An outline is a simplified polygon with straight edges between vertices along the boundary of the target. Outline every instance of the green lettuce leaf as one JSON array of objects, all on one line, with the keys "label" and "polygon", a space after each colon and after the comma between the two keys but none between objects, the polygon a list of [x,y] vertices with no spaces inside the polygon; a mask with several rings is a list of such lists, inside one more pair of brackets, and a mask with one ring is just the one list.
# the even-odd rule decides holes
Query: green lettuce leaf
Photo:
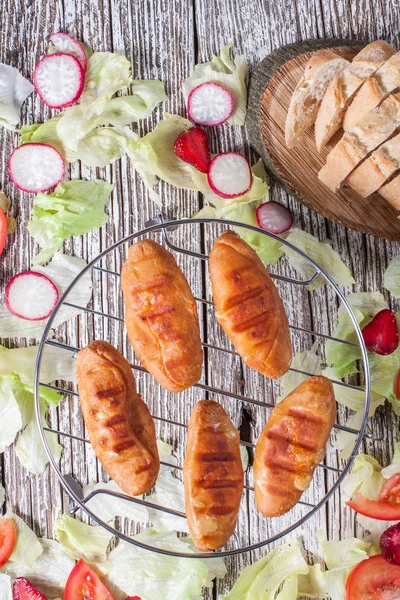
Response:
[{"label": "green lettuce leaf", "polygon": [[400,369],[400,347],[396,351],[389,355],[379,355],[372,352],[368,354],[371,373],[371,389],[377,393],[386,397],[390,403],[396,415],[400,415],[400,400],[396,397],[395,388],[398,373]]},{"label": "green lettuce leaf", "polygon": [[18,432],[19,432],[23,425],[21,414],[18,404],[10,386],[6,379],[0,376],[0,453],[3,453],[7,447],[13,443]]},{"label": "green lettuce leaf", "polygon": [[[382,310],[387,308],[387,303],[382,293],[378,291],[373,292],[359,292],[351,293],[346,296],[346,299],[352,308],[361,311],[365,317],[367,316],[372,317]],[[343,314],[347,314],[345,307],[341,303],[338,313],[340,317]]]},{"label": "green lettuce leaf", "polygon": [[4,518],[10,518],[13,522],[16,535],[16,539],[11,556],[8,560],[31,568],[35,562],[41,555],[43,551],[43,547],[35,534],[21,518],[11,512],[7,512]]},{"label": "green lettuce leaf", "polygon": [[[348,268],[344,263],[337,252],[334,251],[330,244],[326,240],[322,242],[310,234],[297,228],[292,228],[289,233],[286,239],[312,259],[331,276],[335,283],[343,288],[356,283]],[[293,268],[301,275],[304,280],[311,278],[316,272],[314,267],[305,259],[304,259],[293,250],[284,245],[283,250],[288,257]],[[326,284],[325,279],[321,274],[312,284],[306,287],[310,290],[314,290]]]},{"label": "green lettuce leaf", "polygon": [[99,180],[83,181],[79,180],[64,181],[58,185],[54,192],[47,194],[40,193],[36,195],[34,207],[32,213],[32,218],[28,225],[28,230],[42,249],[40,253],[33,258],[33,265],[46,263],[62,246],[64,241],[71,236],[79,236],[102,226],[108,221],[108,215],[104,212],[104,208],[108,201],[114,186]]},{"label": "green lettuce leaf", "polygon": [[20,133],[19,144],[30,143],[44,143],[50,145],[56,149],[61,155],[65,157],[65,151],[64,146],[57,133],[57,127],[62,115],[58,115],[41,124],[37,123],[30,125],[26,125],[21,128]]},{"label": "green lettuce leaf", "polygon": [[[334,341],[328,340],[325,347],[326,355],[328,364],[333,365],[333,371],[336,377],[340,379],[350,374],[357,373],[358,371],[356,363],[362,356],[360,348]],[[346,313],[339,315],[338,323],[333,333],[333,337],[343,340],[358,344],[358,338],[349,315]],[[362,311],[353,307],[354,314],[361,328],[371,319]]]},{"label": "green lettuce leaf", "polygon": [[[322,375],[321,364],[321,358],[318,356],[317,351],[319,346],[318,342],[315,342],[310,350],[295,353],[292,360],[291,369],[296,369],[310,373],[314,375]],[[309,376],[290,370],[281,379],[280,383],[284,393],[277,399],[278,404],[281,401],[304,381],[309,378]]]},{"label": "green lettuce leaf", "polygon": [[324,598],[329,597],[329,593],[327,581],[326,572],[322,571],[320,563],[310,566],[307,574],[298,576],[298,597],[315,598]]},{"label": "green lettuce leaf", "polygon": [[[86,502],[86,506],[104,521],[107,522],[113,521],[116,517],[127,518],[131,519],[139,523],[149,523],[149,511],[145,506],[131,502],[127,500],[121,499],[105,494],[96,494],[91,499]],[[92,491],[103,490],[117,492],[122,494],[126,493],[112,480],[106,482],[92,483],[84,487],[84,496],[87,497]]]},{"label": "green lettuce leaf", "polygon": [[125,152],[127,141],[127,133],[122,129],[111,127],[97,127],[80,140],[75,151],[68,148],[65,149],[65,158],[69,163],[79,160],[84,164],[88,166],[101,168],[116,161],[122,157]]},{"label": "green lettuce leaf", "polygon": [[6,64],[0,63],[0,79],[1,83],[0,92],[0,125],[15,132],[16,125],[20,122],[20,110],[23,103],[32,92],[34,87],[28,80],[24,78],[16,68]]},{"label": "green lettuce leaf", "polygon": [[283,544],[275,548],[264,557],[244,570],[235,584],[229,593],[221,598],[224,600],[274,600],[279,589],[288,579],[295,578],[295,585],[292,580],[289,585],[297,591],[297,576],[301,575],[305,575],[309,572],[309,567],[303,556],[301,547],[298,540],[294,540],[289,543]]},{"label": "green lettuce leaf", "polygon": [[37,541],[41,544],[43,550],[39,557],[33,563],[31,567],[26,564],[8,561],[0,570],[13,578],[22,576],[27,578],[32,584],[37,589],[49,600],[63,597],[64,585],[76,562],[66,554],[59,543],[49,539],[41,538]]},{"label": "green lettuce leaf", "polygon": [[[10,349],[0,346],[1,355],[0,368],[0,376],[5,376],[13,374],[18,374],[22,383],[33,387],[34,381],[34,373],[38,349],[38,346],[33,346],[26,348],[16,348]],[[41,368],[41,383],[50,383],[58,379],[70,381],[75,381],[76,377],[76,373],[75,360],[72,353],[61,348],[46,346],[43,352]]]},{"label": "green lettuce leaf", "polygon": [[366,454],[360,454],[356,456],[351,473],[344,479],[342,486],[342,491],[345,499],[350,499],[358,492],[362,493],[365,497],[373,500],[377,499],[384,480],[381,472],[382,468],[376,459]]},{"label": "green lettuce leaf", "polygon": [[0,573],[0,600],[13,600],[12,581],[11,577],[6,574],[4,574]]},{"label": "green lettuce leaf", "polygon": [[232,45],[228,45],[220,50],[220,55],[213,55],[211,61],[204,63],[197,64],[191,76],[186,79],[183,83],[182,88],[186,101],[191,90],[197,86],[207,82],[213,82],[219,84],[230,92],[234,100],[234,110],[232,115],[227,122],[232,125],[243,125],[245,121],[247,109],[247,93],[246,80],[248,69],[244,56],[236,56],[233,60],[231,57],[231,51]]},{"label": "green lettuce leaf", "polygon": [[396,298],[400,298],[400,254],[392,259],[387,268],[384,274],[383,279],[383,284],[386,289]]},{"label": "green lettuce leaf", "polygon": [[[203,587],[212,587],[212,580],[217,576],[221,578],[227,573],[223,562],[220,558],[204,559],[177,558],[144,550],[126,542],[120,541],[117,547],[110,552],[108,562],[103,566],[107,576],[106,582],[111,582],[127,595],[137,595],[143,600],[194,600],[202,596]],[[147,528],[133,538],[142,542],[157,547],[182,552],[190,553],[194,552],[194,548],[186,537],[178,538],[175,531],[159,532],[151,528]]]},{"label": "green lettuce leaf", "polygon": [[102,563],[107,560],[107,549],[111,540],[113,535],[103,528],[99,526],[92,526],[77,520],[66,514],[64,514],[55,521],[54,526],[55,533],[61,545],[66,553],[73,558],[77,560],[82,558],[87,562],[92,563],[97,562]]},{"label": "green lettuce leaf", "polygon": [[[60,297],[69,285],[87,264],[83,259],[66,255],[61,252],[57,252],[48,266],[37,266],[30,270],[41,273],[50,278],[58,288]],[[15,316],[10,313],[5,306],[0,306],[0,337],[17,337],[40,338],[49,319],[41,321],[28,321]],[[86,306],[90,300],[92,295],[92,279],[90,273],[86,273],[71,292],[69,296],[69,302],[78,306]],[[56,328],[65,322],[77,316],[81,311],[67,306],[62,306],[58,312],[53,322],[53,327]]]}]

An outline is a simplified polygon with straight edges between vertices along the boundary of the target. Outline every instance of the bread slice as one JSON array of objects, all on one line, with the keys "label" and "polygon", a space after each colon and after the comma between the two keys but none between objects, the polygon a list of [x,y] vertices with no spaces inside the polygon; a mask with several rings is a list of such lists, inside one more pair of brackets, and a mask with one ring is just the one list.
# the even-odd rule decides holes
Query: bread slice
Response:
[{"label": "bread slice", "polygon": [[395,176],[391,181],[387,183],[378,190],[381,195],[398,210],[400,210],[400,174]]},{"label": "bread slice", "polygon": [[306,131],[314,124],[320,103],[331,80],[344,70],[348,66],[349,62],[332,51],[323,49],[315,53],[306,65],[304,74],[297,85],[292,95],[286,120],[285,135],[286,145],[290,148],[294,147],[299,141]]},{"label": "bread slice", "polygon": [[354,127],[356,124],[361,122],[369,112],[381,103],[388,95],[396,90],[400,85],[400,51],[386,61],[372,76],[367,79],[361,87],[346,111],[343,120],[343,129],[347,131]]},{"label": "bread slice", "polygon": [[318,174],[318,178],[330,189],[335,192],[350,174],[367,155],[384,142],[400,127],[400,94],[391,95],[378,107],[372,110],[361,123],[345,133],[341,139],[328,155],[327,162]]},{"label": "bread slice", "polygon": [[363,197],[366,197],[373,193],[383,186],[386,181],[400,168],[400,134],[390,139],[373,152],[372,155],[350,174],[346,181],[349,185]]},{"label": "bread slice", "polygon": [[321,151],[341,126],[344,113],[347,107],[354,95],[361,86],[365,80],[369,77],[397,51],[385,41],[378,40],[369,44],[358,53],[354,58],[352,63],[330,82],[324,96],[315,121],[315,139],[317,148],[320,153]]}]

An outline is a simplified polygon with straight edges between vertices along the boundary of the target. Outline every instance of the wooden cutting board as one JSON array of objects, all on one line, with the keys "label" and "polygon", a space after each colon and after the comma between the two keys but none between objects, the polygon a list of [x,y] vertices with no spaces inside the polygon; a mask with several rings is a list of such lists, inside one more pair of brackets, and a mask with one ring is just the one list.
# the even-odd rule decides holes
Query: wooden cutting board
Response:
[{"label": "wooden cutting board", "polygon": [[399,213],[377,193],[364,199],[348,187],[343,187],[336,195],[323,185],[317,178],[317,173],[325,163],[327,155],[343,132],[339,132],[321,154],[316,151],[313,127],[306,135],[297,147],[289,150],[285,144],[284,133],[286,116],[291,96],[296,85],[303,74],[305,65],[314,52],[322,48],[330,48],[350,61],[365,43],[355,41],[335,40],[313,40],[282,47],[263,59],[253,72],[250,83],[248,116],[247,121],[251,144],[263,158],[269,171],[280,181],[288,192],[294,195],[303,203],[325,217],[354,229],[400,242],[400,226]]}]

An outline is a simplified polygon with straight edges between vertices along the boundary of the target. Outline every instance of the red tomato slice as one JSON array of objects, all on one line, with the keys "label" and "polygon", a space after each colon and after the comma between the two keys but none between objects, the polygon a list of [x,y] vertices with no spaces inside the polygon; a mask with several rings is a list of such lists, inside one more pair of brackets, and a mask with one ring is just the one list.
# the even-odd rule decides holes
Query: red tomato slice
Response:
[{"label": "red tomato slice", "polygon": [[392,504],[398,504],[400,500],[400,472],[390,477],[383,485],[379,494],[379,501],[383,501]]},{"label": "red tomato slice", "polygon": [[0,254],[2,253],[4,248],[7,236],[7,223],[5,215],[3,210],[0,207]]},{"label": "red tomato slice", "polygon": [[64,600],[115,600],[114,596],[107,589],[93,569],[90,567],[81,559],[75,566],[71,572],[67,581],[64,592]]},{"label": "red tomato slice", "polygon": [[12,552],[14,546],[15,540],[15,530],[14,525],[12,519],[0,519],[0,567],[4,565],[8,560]]},{"label": "red tomato slice", "polygon": [[400,596],[400,566],[393,565],[389,563],[379,554],[363,561],[353,570],[348,578],[346,586],[346,600],[397,600]]},{"label": "red tomato slice", "polygon": [[359,493],[355,494],[353,498],[349,501],[346,504],[362,515],[379,520],[397,521],[400,520],[400,472],[389,478],[384,484],[380,492],[378,500],[369,500]]}]

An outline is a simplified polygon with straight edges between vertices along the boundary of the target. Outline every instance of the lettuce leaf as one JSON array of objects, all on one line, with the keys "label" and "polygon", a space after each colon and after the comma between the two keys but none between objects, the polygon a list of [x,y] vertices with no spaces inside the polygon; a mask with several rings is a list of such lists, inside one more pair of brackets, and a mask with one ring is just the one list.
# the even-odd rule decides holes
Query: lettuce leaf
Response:
[{"label": "lettuce leaf", "polygon": [[[100,518],[106,522],[112,521],[115,517],[128,518],[140,523],[149,523],[149,511],[145,506],[104,494],[99,494],[92,497],[86,504],[89,509],[97,514]],[[93,483],[84,487],[84,496],[87,497],[93,490],[106,490],[126,494],[113,480],[106,482]]]},{"label": "lettuce leaf", "polygon": [[[325,347],[327,362],[332,365],[333,371],[336,377],[340,379],[350,374],[358,372],[356,361],[362,357],[361,350],[359,347],[352,346],[331,340],[327,340]],[[339,316],[338,323],[332,337],[358,344],[358,339],[352,322],[348,314],[344,313]],[[353,311],[359,325],[362,327],[371,319],[365,316],[365,312],[353,307]]]},{"label": "lettuce leaf", "polygon": [[397,442],[395,446],[394,454],[393,454],[391,462],[388,466],[382,469],[381,473],[384,478],[387,479],[400,472],[400,442]]},{"label": "lettuce leaf", "polygon": [[342,486],[343,495],[345,499],[350,499],[358,492],[362,493],[365,497],[373,500],[377,499],[384,480],[381,472],[382,468],[376,459],[366,454],[360,454],[356,456],[351,473],[344,479]]},{"label": "lettuce leaf", "polygon": [[[57,252],[54,256],[51,262],[46,266],[39,266],[32,268],[32,271],[42,273],[51,279],[57,287],[61,296],[75,277],[76,277],[87,264],[83,259],[66,255],[61,252]],[[40,338],[49,319],[41,321],[28,321],[12,315],[3,305],[0,309],[0,337],[17,337]],[[92,291],[92,279],[90,273],[86,273],[71,292],[68,299],[70,303],[85,307],[91,299]],[[62,306],[54,320],[53,327],[56,328],[66,321],[70,320],[80,313],[77,309],[66,306]]]},{"label": "lettuce leaf", "polygon": [[108,215],[104,212],[104,208],[108,201],[114,186],[99,180],[83,181],[79,180],[64,181],[58,185],[54,192],[47,194],[40,193],[36,195],[34,207],[32,213],[32,218],[28,225],[29,231],[42,250],[32,261],[34,265],[45,263],[62,247],[64,240],[72,236],[77,236],[87,233],[104,225],[108,219]]},{"label": "lettuce leaf", "polygon": [[57,133],[57,126],[61,118],[61,114],[60,114],[52,118],[42,124],[37,123],[30,125],[26,125],[21,128],[20,133],[19,144],[30,143],[44,143],[50,145],[56,149],[61,155],[65,157],[65,148]]},{"label": "lettuce leaf", "polygon": [[23,565],[30,568],[41,555],[43,551],[43,547],[35,534],[21,518],[11,512],[7,512],[4,518],[9,518],[13,520],[16,536],[16,540],[9,561],[13,561],[19,565]]},{"label": "lettuce leaf", "polygon": [[[216,575],[222,578],[227,572],[221,559],[199,559],[177,558],[144,550],[126,542],[120,541],[117,547],[109,553],[109,562],[104,565],[107,576],[107,582],[111,582],[127,595],[137,595],[143,600],[193,600],[201,597],[203,587],[212,587],[212,580]],[[175,531],[159,532],[151,528],[147,528],[133,538],[147,544],[166,549],[190,553],[194,551],[192,545],[186,537],[178,538]]]},{"label": "lettuce leaf", "polygon": [[0,600],[13,600],[12,583],[10,576],[0,573]]},{"label": "lettuce leaf", "polygon": [[122,129],[114,127],[98,127],[93,130],[80,141],[75,151],[68,148],[65,149],[65,157],[68,162],[73,162],[79,160],[84,164],[88,166],[102,168],[114,162],[122,157],[125,152],[127,141],[127,128]]},{"label": "lettuce leaf", "polygon": [[77,560],[82,558],[87,562],[92,563],[97,562],[102,563],[107,560],[107,549],[113,536],[112,534],[102,527],[98,526],[92,526],[77,520],[66,514],[64,514],[55,521],[54,526],[55,533],[61,545],[66,553],[73,558]]},{"label": "lettuce leaf", "polygon": [[246,80],[248,69],[244,56],[236,56],[233,60],[231,57],[231,51],[232,45],[228,45],[220,50],[220,55],[213,55],[211,61],[204,63],[197,64],[194,69],[193,74],[183,82],[182,89],[186,101],[191,90],[197,86],[207,82],[211,82],[218,83],[232,94],[234,101],[234,110],[232,115],[227,122],[232,125],[243,125],[245,121],[247,109],[247,93]]},{"label": "lettuce leaf", "polygon": [[303,556],[301,547],[298,540],[294,540],[289,543],[283,544],[275,548],[264,557],[244,570],[233,587],[228,594],[223,596],[221,600],[258,600],[262,598],[264,600],[274,600],[279,589],[286,581],[294,577],[296,581],[290,583],[290,588],[294,587],[297,593],[297,576],[302,575],[307,575],[309,567]]},{"label": "lettuce leaf", "polygon": [[1,483],[0,484],[0,511],[5,503],[6,497],[5,489]]},{"label": "lettuce leaf", "polygon": [[20,110],[23,103],[35,88],[28,80],[24,78],[16,68],[6,64],[0,63],[0,125],[15,132],[16,125],[20,122]]},{"label": "lettuce leaf", "polygon": [[64,585],[76,562],[66,554],[59,543],[49,539],[41,538],[37,541],[41,544],[43,550],[40,556],[33,562],[32,566],[22,563],[17,563],[9,561],[0,570],[13,578],[21,576],[25,577],[49,600],[63,597]]},{"label": "lettuce leaf", "polygon": [[[318,342],[315,342],[310,350],[303,350],[305,351],[295,353],[292,360],[291,368],[300,370],[317,375],[322,375],[321,364],[321,358],[317,355],[317,350],[319,346]],[[284,393],[277,399],[278,404],[281,401],[304,381],[309,378],[309,376],[293,371],[288,371],[281,379],[280,383]]]},{"label": "lettuce leaf", "polygon": [[389,264],[384,274],[383,279],[383,284],[386,289],[396,298],[400,298],[400,254],[392,259]]},{"label": "lettuce leaf", "polygon": [[320,564],[311,565],[307,574],[298,576],[298,596],[309,598],[324,598],[329,597],[329,591],[326,576],[326,572],[322,571]]},{"label": "lettuce leaf", "polygon": [[[21,382],[29,386],[33,386],[34,382],[34,372],[38,350],[38,346],[33,346],[26,348],[18,348],[10,349],[0,346],[1,355],[0,368],[0,376],[10,375],[14,373],[19,375]],[[43,357],[41,367],[41,383],[50,383],[58,379],[70,381],[75,381],[76,377],[76,373],[75,360],[72,353],[61,348],[46,346],[43,353]]]},{"label": "lettuce leaf", "polygon": [[[379,312],[387,307],[387,303],[382,293],[378,291],[373,292],[359,292],[351,293],[346,296],[346,299],[352,308],[360,311],[366,317],[373,317]],[[347,314],[345,307],[341,303],[338,313],[340,317],[343,314]]]},{"label": "lettuce leaf", "polygon": [[371,373],[371,389],[377,393],[386,397],[390,403],[396,415],[400,415],[400,400],[396,397],[395,388],[397,377],[400,367],[400,347],[396,351],[389,355],[380,355],[373,353],[369,353],[369,361]]},{"label": "lettuce leaf", "polygon": [[[348,268],[344,263],[337,252],[335,252],[327,240],[320,242],[317,238],[306,232],[294,227],[290,231],[286,239],[312,259],[331,276],[335,283],[343,288],[356,283]],[[314,267],[305,259],[304,259],[293,250],[283,245],[283,250],[288,257],[291,265],[300,275],[305,280],[311,278],[316,272]],[[321,274],[313,283],[306,287],[310,290],[314,290],[326,284],[325,279]]]},{"label": "lettuce leaf", "polygon": [[10,386],[6,379],[0,376],[0,453],[4,452],[6,448],[13,443],[17,434],[23,426],[20,409]]}]

